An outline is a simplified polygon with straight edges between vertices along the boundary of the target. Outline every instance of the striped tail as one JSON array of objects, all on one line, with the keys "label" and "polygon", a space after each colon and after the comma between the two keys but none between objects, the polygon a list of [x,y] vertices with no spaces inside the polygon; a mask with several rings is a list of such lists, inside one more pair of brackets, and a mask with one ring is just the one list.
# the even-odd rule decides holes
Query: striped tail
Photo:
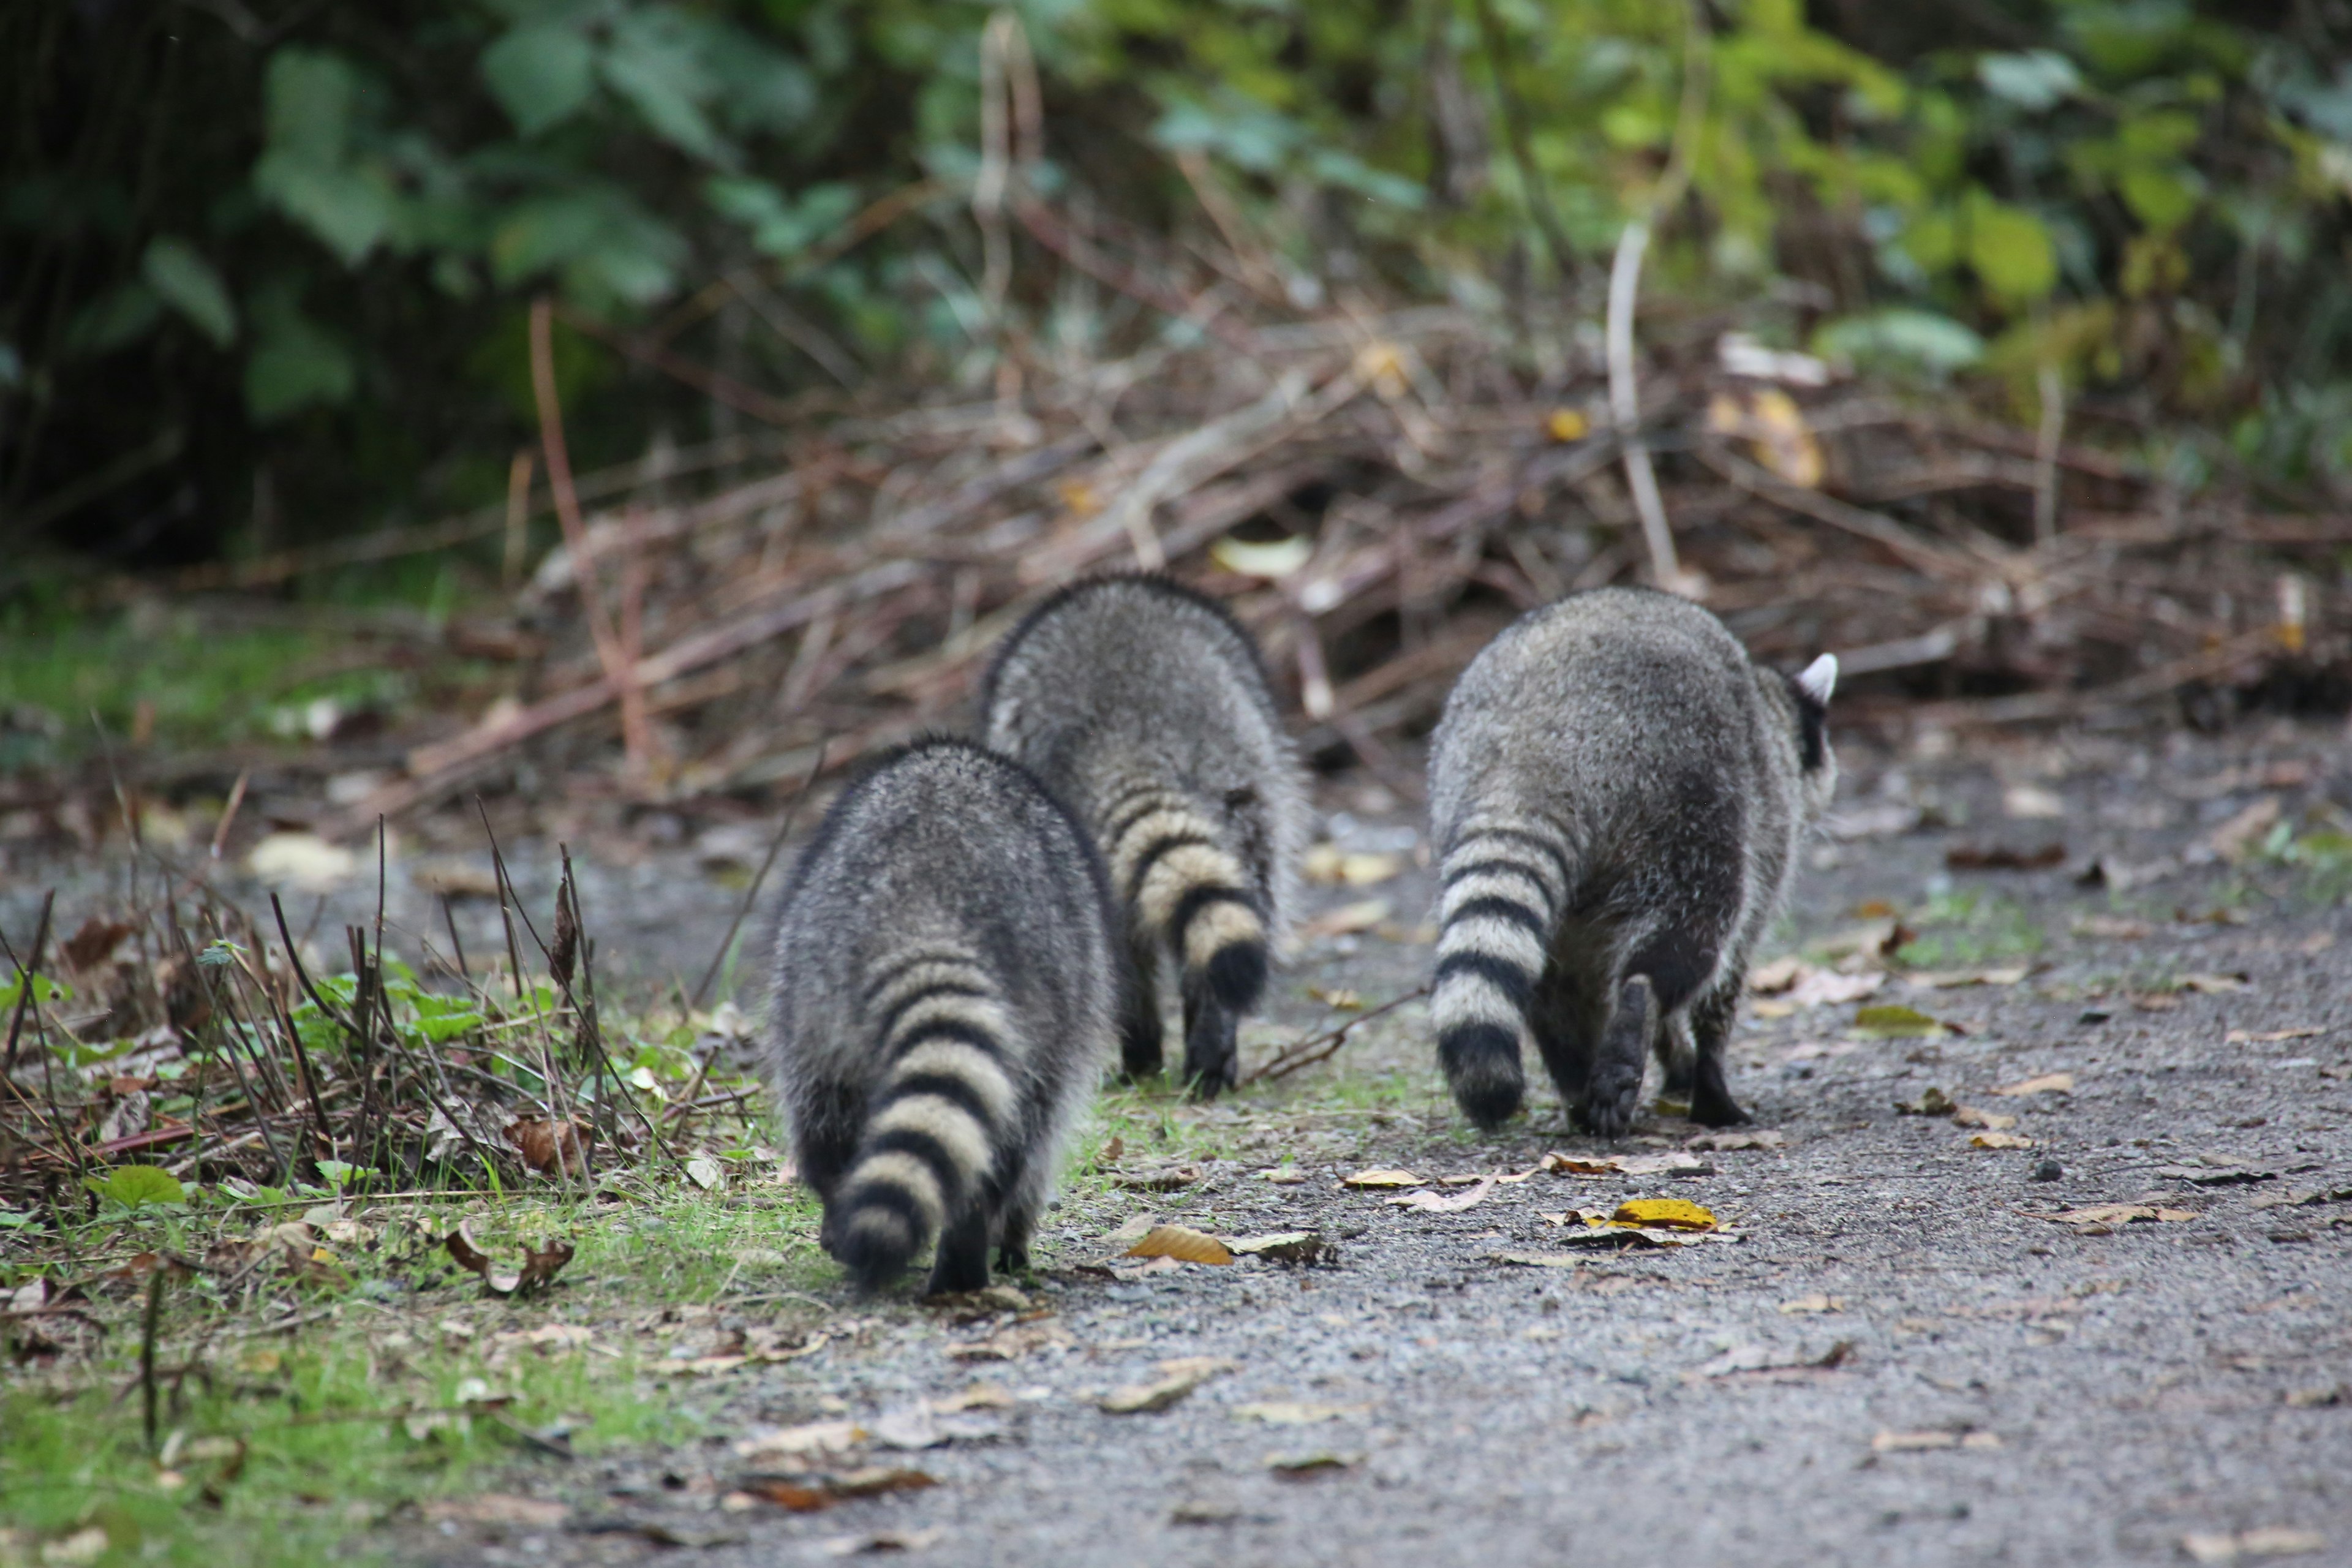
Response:
[{"label": "striped tail", "polygon": [[1181,956],[1187,995],[1206,993],[1231,1014],[1246,1013],[1255,1005],[1266,983],[1269,963],[1266,911],[1242,861],[1225,847],[1223,826],[1185,796],[1171,791],[1154,791],[1128,800],[1104,837],[1111,874],[1140,934],[1152,942],[1171,944]]},{"label": "striped tail", "polygon": [[1570,857],[1550,835],[1516,827],[1475,826],[1458,835],[1443,858],[1437,956],[1430,1007],[1438,1039],[1440,1061],[1459,1106],[1478,1126],[1493,1128],[1518,1110],[1526,1088],[1520,1044],[1529,1006],[1570,884]]},{"label": "striped tail", "polygon": [[996,1165],[998,1143],[1017,1135],[1019,1105],[1010,1064],[1023,1056],[1013,1026],[978,962],[965,955],[930,954],[889,974],[869,996],[887,1065],[846,1176],[835,1194],[834,1252],[863,1292],[889,1285],[927,1245],[971,1210]]}]

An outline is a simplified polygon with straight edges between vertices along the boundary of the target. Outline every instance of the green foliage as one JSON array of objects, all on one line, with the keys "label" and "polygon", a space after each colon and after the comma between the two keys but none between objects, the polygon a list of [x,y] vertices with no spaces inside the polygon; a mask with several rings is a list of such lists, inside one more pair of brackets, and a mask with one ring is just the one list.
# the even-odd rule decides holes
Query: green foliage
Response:
[{"label": "green foliage", "polygon": [[105,1201],[127,1209],[186,1202],[187,1193],[178,1179],[158,1166],[134,1164],[113,1168],[103,1175],[88,1178],[88,1186]]},{"label": "green foliage", "polygon": [[[1164,153],[1205,156],[1275,246],[1302,300],[1342,255],[1417,291],[1477,278],[1544,229],[1572,269],[1598,269],[1622,224],[1686,173],[1689,193],[1661,230],[1656,286],[1752,300],[1775,275],[1813,284],[1829,304],[1807,323],[1825,351],[1937,379],[1974,372],[2011,386],[2026,410],[2048,366],[2078,388],[2131,390],[2199,419],[2226,415],[2243,459],[2285,478],[2351,479],[2352,284],[2338,265],[2352,167],[2352,77],[2336,69],[2346,25],[2305,15],[2281,30],[2189,0],[2088,0],[2002,14],[2000,39],[1966,16],[1740,0],[1695,12],[1622,0],[1028,1],[1015,7],[1045,83],[1047,163],[1030,174],[1048,193],[1082,185],[1129,221],[1164,227],[1188,197]],[[250,29],[190,13],[171,36],[126,16],[101,44],[122,66],[89,107],[46,85],[73,60],[36,6],[0,25],[17,80],[45,124],[108,113],[142,132],[93,169],[34,159],[0,175],[0,221],[25,258],[0,311],[0,412],[26,398],[77,411],[0,438],[0,492],[37,496],[131,443],[123,400],[89,395],[112,378],[235,388],[256,452],[386,450],[390,474],[334,473],[348,497],[437,474],[496,470],[528,429],[501,369],[499,403],[452,399],[462,369],[499,362],[524,298],[551,289],[585,317],[633,326],[751,263],[864,363],[984,377],[992,339],[969,199],[979,174],[984,5],[958,0],[412,0],[376,9],[288,4]],[[925,177],[938,183],[921,217],[834,255],[857,209]],[[817,376],[800,348],[754,333],[737,374],[785,388]],[[641,392],[583,436],[633,448],[659,413]],[[1052,297],[1034,281],[1003,308],[1043,313]],[[237,516],[238,471],[210,504]],[[452,448],[479,446],[493,462],[443,462]]]}]

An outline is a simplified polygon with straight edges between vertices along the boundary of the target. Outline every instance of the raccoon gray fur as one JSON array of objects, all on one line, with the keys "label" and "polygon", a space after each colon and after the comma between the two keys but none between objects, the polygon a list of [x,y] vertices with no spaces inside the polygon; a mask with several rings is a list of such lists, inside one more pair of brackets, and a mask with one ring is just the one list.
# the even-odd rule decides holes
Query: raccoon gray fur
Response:
[{"label": "raccoon gray fur", "polygon": [[1086,822],[1102,853],[1123,918],[1130,962],[1120,1035],[1123,1068],[1133,1077],[1159,1072],[1163,1057],[1158,981],[1163,950],[1178,962],[1185,1035],[1184,1070],[1196,1094],[1213,1097],[1237,1079],[1236,1024],[1259,1000],[1286,911],[1295,907],[1297,869],[1307,827],[1307,788],[1253,640],[1219,604],[1160,575],[1122,575],[1081,582],[1047,599],[1009,635],[992,660],[980,700],[986,742],[1026,764]]},{"label": "raccoon gray fur", "polygon": [[1758,666],[1717,618],[1687,600],[1643,589],[1611,588],[1582,594],[1525,615],[1478,655],[1449,696],[1430,756],[1430,812],[1441,879],[1437,957],[1431,1005],[1442,1064],[1459,1106],[1479,1125],[1493,1127],[1519,1108],[1525,1089],[1520,1039],[1529,1035],[1579,1123],[1601,1136],[1620,1136],[1633,1119],[1648,1054],[1658,1052],[1672,1092],[1686,1093],[1694,1119],[1716,1127],[1748,1121],[1727,1085],[1722,1057],[1754,944],[1780,905],[1801,833],[1832,796],[1837,774],[1824,724],[1837,663],[1826,655],[1794,678]]},{"label": "raccoon gray fur", "polygon": [[1116,1026],[1122,956],[1101,861],[1078,822],[1020,765],[966,741],[934,737],[884,755],[841,794],[798,861],[779,904],[766,1067],[789,1119],[800,1171],[824,1202],[822,1242],[865,1292],[887,1285],[936,1237],[932,1293],[984,1287],[992,1243],[1004,1268],[1021,1268],[1071,1119],[1101,1077]]}]

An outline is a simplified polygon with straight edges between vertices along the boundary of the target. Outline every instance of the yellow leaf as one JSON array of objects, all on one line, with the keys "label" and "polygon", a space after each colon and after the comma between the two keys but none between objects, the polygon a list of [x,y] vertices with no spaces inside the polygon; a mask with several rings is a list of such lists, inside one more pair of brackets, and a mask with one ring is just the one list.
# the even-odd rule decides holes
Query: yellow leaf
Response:
[{"label": "yellow leaf", "polygon": [[2074,1077],[2069,1072],[2055,1072],[2038,1076],[2004,1087],[1997,1088],[1991,1092],[2007,1097],[2021,1097],[2051,1092],[2071,1093],[2074,1086]]},{"label": "yellow leaf", "polygon": [[1408,1171],[1398,1169],[1370,1169],[1353,1173],[1343,1178],[1343,1185],[1353,1188],[1399,1188],[1423,1185],[1423,1179]]},{"label": "yellow leaf", "polygon": [[2028,1137],[1999,1131],[1976,1133],[1969,1141],[1971,1147],[1992,1150],[2030,1148],[2033,1146],[2033,1140]]},{"label": "yellow leaf", "polygon": [[1552,411],[1546,419],[1546,434],[1554,441],[1566,443],[1581,439],[1590,433],[1590,422],[1584,414],[1575,409],[1560,408]]},{"label": "yellow leaf", "polygon": [[2016,1126],[2019,1118],[2013,1115],[1989,1112],[1971,1106],[1961,1105],[1954,1108],[1951,1118],[1958,1125],[1998,1131]]},{"label": "yellow leaf", "polygon": [[1394,344],[1382,340],[1365,344],[1356,356],[1353,367],[1356,377],[1370,385],[1382,398],[1394,399],[1402,396],[1407,387],[1402,352]]},{"label": "yellow leaf", "polygon": [[1179,1261],[1212,1265],[1224,1265],[1234,1262],[1234,1254],[1216,1237],[1189,1227],[1172,1225],[1159,1225],[1148,1231],[1124,1256],[1137,1258],[1171,1258]]},{"label": "yellow leaf", "polygon": [[1303,536],[1288,536],[1272,541],[1249,541],[1229,536],[1218,540],[1210,550],[1211,558],[1220,566],[1239,574],[1274,581],[1291,575],[1306,564],[1313,553],[1314,541]]},{"label": "yellow leaf", "polygon": [[1752,394],[1753,443],[1758,459],[1788,481],[1810,489],[1818,488],[1825,473],[1822,449],[1793,397],[1778,388],[1761,388]]},{"label": "yellow leaf", "polygon": [[1643,1199],[1622,1203],[1611,1216],[1611,1223],[1615,1226],[1702,1231],[1716,1229],[1717,1221],[1711,1212],[1700,1205],[1684,1199]]},{"label": "yellow leaf", "polygon": [[1081,519],[1089,518],[1102,510],[1102,501],[1092,487],[1083,479],[1070,479],[1062,481],[1056,488],[1061,501],[1073,514]]},{"label": "yellow leaf", "polygon": [[1360,933],[1376,927],[1393,912],[1393,905],[1386,899],[1371,899],[1344,905],[1310,919],[1300,926],[1299,934],[1306,939]]}]

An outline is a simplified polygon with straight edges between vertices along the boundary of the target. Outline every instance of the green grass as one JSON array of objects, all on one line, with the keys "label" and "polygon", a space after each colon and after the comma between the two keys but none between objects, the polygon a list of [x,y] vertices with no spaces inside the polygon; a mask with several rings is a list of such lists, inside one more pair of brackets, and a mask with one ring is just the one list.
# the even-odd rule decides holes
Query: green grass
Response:
[{"label": "green grass", "polygon": [[2047,935],[2042,922],[2027,906],[2009,898],[1968,890],[1939,895],[1905,919],[1920,934],[1898,949],[1895,957],[1906,966],[1927,969],[1958,969],[2009,963],[2033,957],[2046,945]]}]

